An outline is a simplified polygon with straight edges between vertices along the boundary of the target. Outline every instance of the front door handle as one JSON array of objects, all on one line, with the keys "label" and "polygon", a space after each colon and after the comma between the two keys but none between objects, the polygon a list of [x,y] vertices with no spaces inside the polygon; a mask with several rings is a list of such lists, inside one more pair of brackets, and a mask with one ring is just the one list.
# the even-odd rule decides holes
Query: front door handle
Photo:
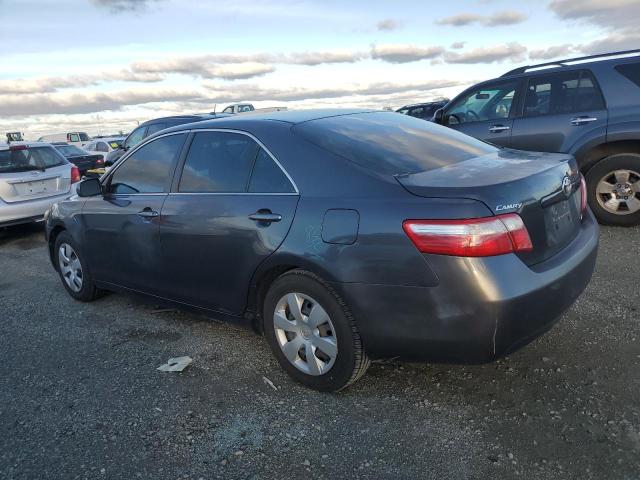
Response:
[{"label": "front door handle", "polygon": [[138,212],[138,216],[145,218],[152,218],[157,217],[159,216],[159,212],[155,211],[148,207],[142,210],[143,211]]},{"label": "front door handle", "polygon": [[260,210],[250,215],[249,214],[249,219],[253,220],[253,221],[265,223],[278,222],[282,220],[282,216],[279,214],[273,213],[269,210],[265,209],[264,210]]},{"label": "front door handle", "polygon": [[489,132],[493,133],[497,133],[511,129],[509,128],[511,127],[504,125],[494,125],[489,128]]},{"label": "front door handle", "polygon": [[598,117],[580,116],[579,117],[575,117],[571,119],[571,124],[575,126],[583,125],[589,123],[599,120],[596,118]]}]

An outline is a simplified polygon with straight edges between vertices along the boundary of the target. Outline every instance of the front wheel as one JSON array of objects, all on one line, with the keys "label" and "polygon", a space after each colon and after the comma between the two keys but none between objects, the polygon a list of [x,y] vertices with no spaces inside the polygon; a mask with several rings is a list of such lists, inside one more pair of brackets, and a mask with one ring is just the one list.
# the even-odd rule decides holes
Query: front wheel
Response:
[{"label": "front wheel", "polygon": [[599,162],[587,172],[586,179],[589,204],[594,214],[600,223],[608,225],[623,226],[634,226],[640,224],[640,154],[617,154],[605,158]]},{"label": "front wheel", "polygon": [[93,300],[99,296],[100,292],[95,286],[87,264],[80,249],[70,235],[66,232],[62,232],[57,236],[54,247],[56,266],[64,287],[71,296],[76,299],[82,301],[89,301]]},{"label": "front wheel", "polygon": [[271,286],[266,295],[262,313],[265,336],[281,367],[293,378],[306,386],[321,391],[338,391],[348,386],[360,378],[369,366],[369,361],[364,350],[358,329],[349,310],[343,300],[325,283],[315,275],[301,270],[293,270],[279,277]]}]

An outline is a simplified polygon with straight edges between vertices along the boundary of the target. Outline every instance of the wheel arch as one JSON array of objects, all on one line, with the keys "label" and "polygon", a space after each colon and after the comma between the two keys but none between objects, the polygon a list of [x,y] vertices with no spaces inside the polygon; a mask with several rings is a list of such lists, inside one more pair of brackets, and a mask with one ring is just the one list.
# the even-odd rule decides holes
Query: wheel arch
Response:
[{"label": "wheel arch", "polygon": [[57,238],[62,232],[66,231],[65,225],[61,224],[56,224],[51,230],[48,236],[48,247],[49,257],[52,264],[55,269],[57,269],[54,252],[55,243]]},{"label": "wheel arch", "polygon": [[602,143],[590,147],[582,151],[578,151],[574,154],[582,172],[585,174],[602,159],[614,155],[624,153],[629,153],[640,154],[640,139],[628,139]]}]

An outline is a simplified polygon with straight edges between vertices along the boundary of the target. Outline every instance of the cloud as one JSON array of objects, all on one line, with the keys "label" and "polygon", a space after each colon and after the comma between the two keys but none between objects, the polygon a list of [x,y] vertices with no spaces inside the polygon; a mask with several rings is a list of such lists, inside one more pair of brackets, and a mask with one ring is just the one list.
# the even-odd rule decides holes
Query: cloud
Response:
[{"label": "cloud", "polygon": [[91,3],[99,7],[107,8],[111,13],[117,13],[126,11],[141,10],[146,8],[152,4],[157,3],[164,0],[90,0]]},{"label": "cloud", "polygon": [[198,57],[186,57],[178,58],[156,62],[150,61],[138,62],[131,64],[131,70],[137,74],[181,74],[210,79],[217,78],[228,80],[248,79],[276,71],[274,66],[256,62],[230,63],[221,65],[212,63],[210,57],[206,56]]},{"label": "cloud", "polygon": [[516,42],[489,47],[483,47],[459,53],[450,51],[445,53],[444,58],[447,63],[462,64],[491,63],[499,63],[508,60],[516,63],[521,62],[526,58],[527,48]]},{"label": "cloud", "polygon": [[378,31],[392,31],[396,30],[400,28],[401,24],[400,22],[394,19],[390,18],[379,21],[376,26]]},{"label": "cloud", "polygon": [[464,47],[467,42],[465,41],[459,41],[451,44],[450,48],[455,49],[460,49],[464,48]]},{"label": "cloud", "polygon": [[546,48],[540,49],[531,50],[529,53],[529,58],[533,60],[548,60],[557,58],[561,57],[565,57],[575,53],[577,49],[575,45],[571,44],[562,44],[564,45],[551,46]]},{"label": "cloud", "polygon": [[571,20],[582,21],[600,26],[607,29],[620,28],[636,28],[637,24],[637,20],[640,16],[640,2],[637,0],[609,0],[605,1],[599,0],[552,0],[548,8],[560,18],[564,20]]},{"label": "cloud", "polygon": [[371,58],[385,61],[391,63],[406,63],[435,58],[441,56],[446,50],[442,47],[438,46],[422,47],[406,44],[389,44],[385,45],[373,45],[371,49]]},{"label": "cloud", "polygon": [[502,11],[486,16],[474,13],[462,13],[437,20],[435,23],[439,25],[445,25],[458,27],[467,25],[478,24],[489,27],[511,25],[523,22],[528,18],[525,14],[515,11]]}]

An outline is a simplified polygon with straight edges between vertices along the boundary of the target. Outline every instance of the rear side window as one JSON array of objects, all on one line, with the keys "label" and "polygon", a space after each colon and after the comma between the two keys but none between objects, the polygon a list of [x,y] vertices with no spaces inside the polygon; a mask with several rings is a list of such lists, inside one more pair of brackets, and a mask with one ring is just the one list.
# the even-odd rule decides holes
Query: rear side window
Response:
[{"label": "rear side window", "polygon": [[80,138],[78,134],[72,133],[71,134],[67,134],[67,137],[68,141],[73,142],[79,142],[80,140]]},{"label": "rear side window", "polygon": [[548,115],[566,114],[594,110],[604,109],[604,100],[589,71],[573,71],[564,73],[545,75],[529,79],[524,101],[524,117],[530,117]]},{"label": "rear side window", "polygon": [[374,171],[387,174],[411,174],[443,167],[497,151],[497,148],[451,129],[405,115],[398,115],[392,112],[377,112],[361,114],[336,116],[300,123],[293,127],[293,132],[334,154]]},{"label": "rear side window", "polygon": [[95,147],[96,151],[103,152],[109,152],[109,149],[106,143],[104,142],[98,142]]},{"label": "rear side window", "polygon": [[246,135],[227,132],[201,132],[195,134],[187,155],[179,185],[178,191],[190,193],[237,193],[246,192],[250,175],[259,147],[255,141]]},{"label": "rear side window", "polygon": [[640,87],[640,63],[628,63],[630,64],[619,65],[615,67],[615,70],[628,79]]},{"label": "rear side window", "polygon": [[138,149],[130,156],[124,160],[111,177],[109,192],[117,194],[156,193],[164,193],[168,180],[172,177],[174,163],[181,150],[187,134],[177,134],[163,137],[154,140]]},{"label": "rear side window", "polygon": [[254,167],[251,176],[249,187],[249,192],[256,193],[296,193],[293,186],[282,170],[266,152],[261,148],[256,159]]}]

